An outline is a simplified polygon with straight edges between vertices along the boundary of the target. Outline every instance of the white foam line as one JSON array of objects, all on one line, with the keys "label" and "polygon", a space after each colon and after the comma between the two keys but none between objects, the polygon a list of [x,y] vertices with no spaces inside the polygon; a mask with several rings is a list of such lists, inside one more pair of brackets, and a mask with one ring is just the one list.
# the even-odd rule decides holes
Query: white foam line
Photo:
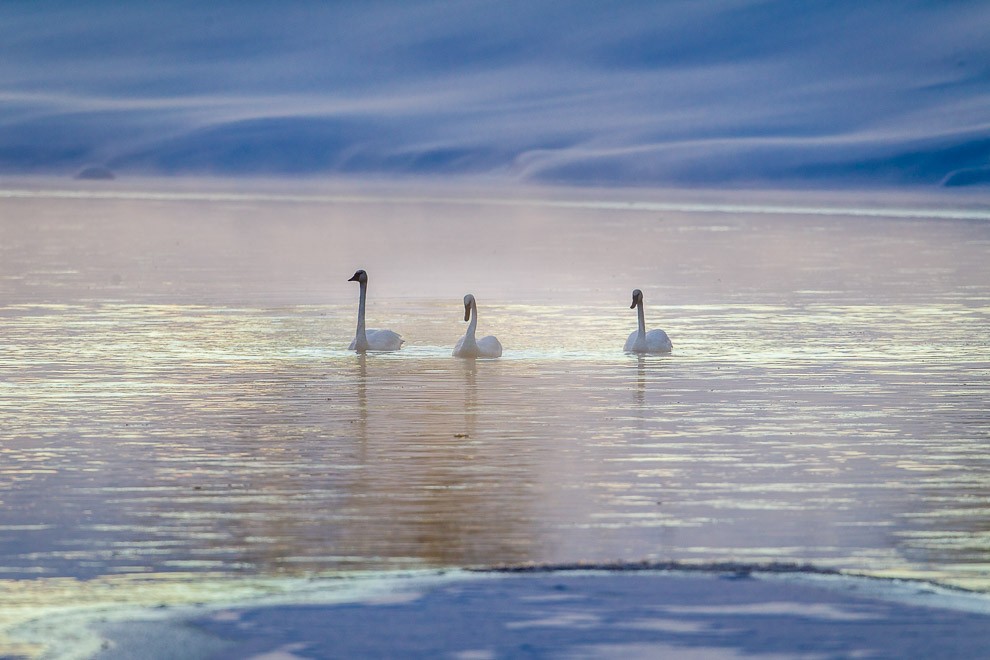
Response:
[{"label": "white foam line", "polygon": [[629,202],[598,200],[571,201],[533,198],[514,199],[441,197],[333,195],[296,195],[286,194],[128,191],[35,190],[0,190],[0,198],[13,199],[89,199],[185,202],[189,201],[220,202],[378,204],[436,204],[462,206],[474,205],[647,212],[713,213],[730,214],[847,216],[908,219],[972,220],[990,221],[990,209],[966,209],[833,207],[661,202]]}]

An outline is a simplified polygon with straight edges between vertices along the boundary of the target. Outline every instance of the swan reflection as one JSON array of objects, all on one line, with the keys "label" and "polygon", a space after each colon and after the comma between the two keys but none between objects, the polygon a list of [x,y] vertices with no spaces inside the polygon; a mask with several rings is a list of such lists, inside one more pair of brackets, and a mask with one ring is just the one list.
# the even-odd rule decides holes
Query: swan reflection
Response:
[{"label": "swan reflection", "polygon": [[472,438],[476,436],[476,431],[478,408],[477,377],[477,363],[473,360],[468,360],[463,362],[461,366],[463,370],[464,380],[464,414],[465,428],[464,433],[459,435],[464,438]]}]

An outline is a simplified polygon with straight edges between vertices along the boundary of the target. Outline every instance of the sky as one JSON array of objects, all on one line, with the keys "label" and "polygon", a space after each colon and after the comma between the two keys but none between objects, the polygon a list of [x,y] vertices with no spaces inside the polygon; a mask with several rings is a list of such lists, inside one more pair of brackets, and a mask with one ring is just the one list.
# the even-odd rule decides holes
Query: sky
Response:
[{"label": "sky", "polygon": [[565,1],[172,2],[26,1],[0,2],[0,174],[72,175],[89,165],[105,165],[118,175],[319,176],[463,176],[583,186],[990,186],[990,3],[981,0],[773,1],[740,0],[615,2]]}]

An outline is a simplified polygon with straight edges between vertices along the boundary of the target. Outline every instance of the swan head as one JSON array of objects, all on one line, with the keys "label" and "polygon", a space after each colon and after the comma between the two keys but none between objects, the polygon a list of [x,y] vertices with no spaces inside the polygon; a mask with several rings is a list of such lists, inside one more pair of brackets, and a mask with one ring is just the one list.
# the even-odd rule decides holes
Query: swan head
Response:
[{"label": "swan head", "polygon": [[630,305],[630,309],[636,308],[638,304],[642,303],[643,299],[643,295],[641,290],[635,289],[632,293],[632,304]]},{"label": "swan head", "polygon": [[367,283],[368,279],[367,274],[364,270],[357,270],[354,274],[348,281],[356,281],[360,283]]},{"label": "swan head", "polygon": [[470,312],[472,304],[475,304],[475,297],[471,294],[466,294],[463,299],[465,310],[464,322],[470,321]]}]

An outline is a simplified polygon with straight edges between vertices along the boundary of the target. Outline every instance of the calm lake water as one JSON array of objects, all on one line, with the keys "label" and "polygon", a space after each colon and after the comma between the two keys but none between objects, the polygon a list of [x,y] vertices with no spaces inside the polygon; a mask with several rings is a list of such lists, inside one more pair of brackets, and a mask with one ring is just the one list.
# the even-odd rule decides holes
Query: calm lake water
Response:
[{"label": "calm lake water", "polygon": [[[172,187],[154,194],[110,182],[69,192],[24,185],[0,192],[0,604],[0,626],[80,598],[172,603],[203,598],[206,587],[230,593],[245,581],[371,570],[589,561],[801,562],[873,575],[915,577],[989,592],[990,583],[990,202],[882,197],[731,197],[609,199],[530,190],[522,198],[437,191],[208,192]],[[358,356],[345,350],[354,333],[358,288],[348,277],[359,267],[369,271],[369,326],[396,329],[408,342],[398,353]],[[461,361],[449,354],[464,329],[462,296],[470,291],[479,298],[480,334],[497,334],[506,350],[500,360]],[[633,287],[645,291],[647,326],[664,328],[675,343],[672,355],[637,358],[620,350],[637,317],[629,307]]]}]

